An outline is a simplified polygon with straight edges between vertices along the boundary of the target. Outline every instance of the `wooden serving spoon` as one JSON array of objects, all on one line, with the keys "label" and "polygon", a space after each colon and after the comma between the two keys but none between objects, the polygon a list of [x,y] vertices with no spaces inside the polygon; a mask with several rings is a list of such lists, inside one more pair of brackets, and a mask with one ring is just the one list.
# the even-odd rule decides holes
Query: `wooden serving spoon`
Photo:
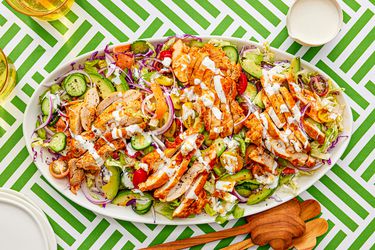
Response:
[{"label": "wooden serving spoon", "polygon": [[[301,237],[293,239],[292,245],[298,249],[304,250],[311,249],[308,247],[314,247],[316,244],[316,237],[323,235],[327,231],[328,227],[327,222],[323,219],[316,219],[306,223],[306,229],[305,233]],[[320,205],[317,201],[313,200],[307,200],[299,204],[301,205],[301,213],[300,215],[301,219],[305,221],[313,218],[317,216],[321,213],[321,209]],[[241,242],[233,244],[229,246],[222,249],[223,250],[241,250],[249,248],[255,245],[250,238]],[[283,244],[283,242],[276,242],[279,240],[273,240],[273,244]]]},{"label": "wooden serving spoon", "polygon": [[[248,220],[248,223],[237,227],[228,229],[221,231],[215,232],[193,237],[186,239],[166,243],[145,248],[140,250],[161,250],[159,249],[170,250],[181,249],[190,247],[218,240],[243,234],[248,234],[251,230],[252,226],[252,222]],[[296,208],[296,202],[299,202],[293,199],[279,206],[266,211],[261,213],[266,214],[275,214],[275,216],[283,211],[287,211],[292,210]],[[304,214],[304,217],[312,216],[310,215],[318,212],[312,212],[312,210],[317,208],[316,203],[311,202],[303,206],[303,210],[308,210],[308,212],[302,210],[300,214]],[[320,212],[320,207],[318,203],[319,209],[318,215]],[[298,204],[298,209],[300,209],[299,206]]]}]

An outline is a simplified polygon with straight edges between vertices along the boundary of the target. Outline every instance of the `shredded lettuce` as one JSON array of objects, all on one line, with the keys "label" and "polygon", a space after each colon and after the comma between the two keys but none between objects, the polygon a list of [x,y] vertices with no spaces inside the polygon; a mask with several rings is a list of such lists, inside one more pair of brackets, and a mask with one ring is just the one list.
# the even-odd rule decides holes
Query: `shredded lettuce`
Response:
[{"label": "shredded lettuce", "polygon": [[221,47],[233,45],[230,42],[219,39],[211,39],[207,42],[210,44],[214,45],[216,47]]},{"label": "shredded lettuce", "polygon": [[155,211],[160,214],[166,217],[171,220],[173,219],[173,216],[172,216],[175,209],[180,205],[180,201],[178,201],[177,199],[171,202],[156,202],[155,205]]},{"label": "shredded lettuce", "polygon": [[233,217],[237,219],[242,217],[244,214],[244,209],[238,206],[238,204],[237,204],[234,209],[233,212]]},{"label": "shredded lettuce", "polygon": [[264,61],[268,62],[273,63],[275,59],[275,55],[274,54],[271,50],[270,46],[268,42],[265,42],[263,45],[263,51],[262,49],[263,57],[263,61]]},{"label": "shredded lettuce", "polygon": [[204,208],[205,212],[210,216],[214,216],[218,213],[207,203]]}]

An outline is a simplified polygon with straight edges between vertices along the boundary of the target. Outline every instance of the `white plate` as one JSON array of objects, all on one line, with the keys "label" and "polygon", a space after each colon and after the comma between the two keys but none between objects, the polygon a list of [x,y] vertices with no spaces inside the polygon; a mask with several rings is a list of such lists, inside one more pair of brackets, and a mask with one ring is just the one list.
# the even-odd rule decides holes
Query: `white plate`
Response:
[{"label": "white plate", "polygon": [[25,249],[52,250],[57,249],[57,245],[55,235],[46,217],[40,208],[39,208],[28,198],[24,195],[12,190],[4,189],[0,189],[0,229],[1,233],[0,235],[1,249]]},{"label": "white plate", "polygon": [[[68,198],[80,205],[97,213],[114,218],[136,222],[149,223],[154,223],[151,211],[145,215],[139,215],[135,213],[128,207],[121,207],[109,205],[104,208],[100,207],[89,202],[80,191],[77,195],[72,194],[67,187],[69,181],[56,179],[50,175],[47,164],[41,161],[39,156],[35,163],[45,178],[57,189]],[[348,103],[342,93],[338,97],[339,103],[345,105],[343,117],[344,119],[344,130],[342,134],[350,137],[343,140],[331,151],[332,155],[331,159],[332,165],[325,165],[315,172],[313,176],[305,176],[298,178],[297,183],[299,188],[295,194],[282,192],[279,190],[274,193],[284,202],[285,202],[296,196],[311,186],[318,180],[335,164],[346,148],[350,139],[352,128],[352,114]],[[27,148],[31,156],[33,155],[31,147],[32,137],[36,122],[37,116],[41,111],[38,102],[38,97],[42,94],[45,89],[44,85],[52,83],[54,79],[62,75],[71,69],[71,60],[58,68],[51,73],[34,93],[26,109],[23,124],[23,131]],[[214,222],[214,218],[207,215],[199,215],[193,218],[179,219],[169,220],[161,215],[157,215],[156,224],[162,224],[183,225],[209,223]],[[278,205],[282,203],[269,199],[258,204],[250,206],[242,205],[245,209],[245,216],[263,211]],[[260,44],[235,38],[211,36],[212,37],[201,37],[205,40],[212,38],[223,39],[238,45],[239,48],[246,45],[262,46]],[[292,59],[293,56],[277,49],[272,49],[277,60]],[[318,72],[328,79],[329,77],[319,69],[305,61],[301,60],[302,67]],[[72,60],[73,62],[81,63],[92,54],[88,53]],[[152,43],[156,44],[164,41],[165,37],[160,39],[147,39]]]}]

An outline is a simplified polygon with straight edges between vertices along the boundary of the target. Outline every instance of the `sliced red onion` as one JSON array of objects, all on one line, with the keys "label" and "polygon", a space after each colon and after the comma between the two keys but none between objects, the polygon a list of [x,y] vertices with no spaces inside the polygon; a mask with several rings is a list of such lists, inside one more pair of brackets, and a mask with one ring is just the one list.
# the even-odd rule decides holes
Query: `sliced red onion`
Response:
[{"label": "sliced red onion", "polygon": [[151,136],[155,142],[156,145],[157,143],[158,147],[159,148],[164,151],[166,148],[165,144],[155,135],[153,134],[151,134]]},{"label": "sliced red onion", "polygon": [[47,117],[46,121],[36,128],[35,131],[39,130],[39,129],[43,128],[48,125],[48,124],[51,120],[52,119],[53,107],[53,101],[51,95],[48,96],[49,100],[49,107],[50,105],[49,113]]},{"label": "sliced red onion", "polygon": [[164,95],[166,99],[167,104],[169,109],[169,113],[167,122],[160,128],[151,132],[153,133],[151,134],[160,135],[164,133],[169,129],[173,122],[174,116],[174,106],[170,96],[169,95],[165,93]]},{"label": "sliced red onion", "polygon": [[58,114],[63,117],[67,118],[68,117],[65,113],[60,110],[57,110]]},{"label": "sliced red onion", "polygon": [[239,201],[239,203],[246,203],[248,200],[248,198],[241,196],[235,189],[235,187],[231,193],[233,195],[237,197]]},{"label": "sliced red onion", "polygon": [[318,169],[322,167],[324,165],[323,163],[319,163],[317,164],[313,167],[309,168],[310,167],[293,167],[299,170],[301,170],[307,172],[313,171]]},{"label": "sliced red onion", "polygon": [[112,201],[103,197],[99,198],[101,199],[97,199],[93,197],[92,198],[91,192],[88,188],[86,184],[86,180],[85,182],[84,180],[81,186],[82,191],[86,198],[92,203],[96,205],[104,205],[111,202]]},{"label": "sliced red onion", "polygon": [[146,53],[142,54],[141,53],[133,55],[135,56],[133,57],[137,57],[135,58],[140,57],[149,57],[150,56],[155,52],[151,49],[149,49]]},{"label": "sliced red onion", "polygon": [[235,127],[241,124],[245,121],[247,120],[251,113],[253,113],[257,111],[258,109],[251,101],[246,95],[242,95],[241,97],[245,100],[248,105],[248,112],[246,116],[240,121],[234,124],[234,128]]},{"label": "sliced red onion", "polygon": [[242,56],[245,52],[257,50],[257,47],[253,45],[248,45],[250,46],[243,46],[239,54],[240,57],[242,57]]},{"label": "sliced red onion", "polygon": [[268,198],[275,200],[277,202],[282,202],[281,198],[280,197],[276,195],[273,195]]},{"label": "sliced red onion", "polygon": [[155,96],[153,94],[149,94],[151,95],[146,96],[142,102],[141,106],[141,110],[143,114],[144,115],[149,118],[151,118],[151,116],[147,113],[151,113],[149,109],[147,107],[147,102],[153,97]]},{"label": "sliced red onion", "polygon": [[328,151],[332,149],[337,146],[338,143],[341,138],[347,138],[349,137],[345,135],[341,135],[339,136],[333,141],[328,149]]},{"label": "sliced red onion", "polygon": [[192,39],[196,40],[200,42],[202,42],[202,38],[192,35],[188,34],[180,34],[182,35],[177,35],[171,36],[167,38],[166,42],[173,38],[182,39],[180,40]]},{"label": "sliced red onion", "polygon": [[126,204],[126,206],[131,206],[132,204],[132,206],[136,204],[136,199],[130,199]]},{"label": "sliced red onion", "polygon": [[91,55],[89,59],[88,60],[88,61],[92,61],[95,60],[96,55],[97,57],[98,51],[94,51]]}]

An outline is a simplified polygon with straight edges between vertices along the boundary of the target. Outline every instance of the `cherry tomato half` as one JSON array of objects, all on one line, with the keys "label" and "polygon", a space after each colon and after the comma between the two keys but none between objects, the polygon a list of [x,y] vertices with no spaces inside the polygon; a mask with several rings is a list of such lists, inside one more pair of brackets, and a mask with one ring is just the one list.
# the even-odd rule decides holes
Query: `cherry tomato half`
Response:
[{"label": "cherry tomato half", "polygon": [[159,59],[162,60],[167,57],[171,58],[172,56],[172,51],[170,50],[165,50],[161,52],[160,51]]},{"label": "cherry tomato half", "polygon": [[242,95],[245,91],[247,87],[248,82],[247,81],[247,77],[245,73],[241,72],[239,79],[239,81],[237,85],[237,90],[239,95]]},{"label": "cherry tomato half", "polygon": [[136,170],[133,174],[133,183],[135,187],[138,187],[138,184],[143,182],[147,180],[148,176],[146,171],[142,169],[140,169]]},{"label": "cherry tomato half", "polygon": [[49,170],[51,174],[54,178],[61,179],[68,175],[69,173],[69,169],[66,163],[62,161],[57,160],[57,161],[52,162],[49,166]]}]

